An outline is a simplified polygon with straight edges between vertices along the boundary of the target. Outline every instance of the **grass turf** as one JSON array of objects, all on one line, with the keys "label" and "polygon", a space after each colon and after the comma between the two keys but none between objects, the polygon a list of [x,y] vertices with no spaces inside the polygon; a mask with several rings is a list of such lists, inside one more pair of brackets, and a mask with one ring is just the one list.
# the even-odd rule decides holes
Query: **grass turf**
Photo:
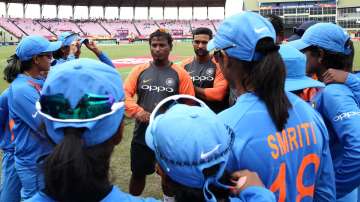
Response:
[{"label": "grass turf", "polygon": [[[130,144],[132,136],[132,132],[134,125],[132,120],[126,118],[126,125],[123,140],[116,148],[112,156],[111,175],[113,182],[123,190],[128,192],[128,183],[131,175],[130,166]],[[113,59],[118,59],[131,57],[150,56],[149,47],[147,43],[142,43],[142,44],[111,46],[105,46],[99,47]],[[143,196],[153,196],[157,198],[161,198],[161,189],[159,177],[154,174],[147,179],[147,184]],[[178,56],[191,56],[193,53],[191,43],[175,43],[171,54]],[[15,52],[15,46],[8,46],[6,47],[0,47],[0,74],[1,76],[6,63],[6,58]],[[360,41],[354,44],[356,52],[354,66],[356,70],[360,70]],[[126,68],[119,68],[118,70],[122,77],[125,79],[128,74],[131,70],[131,66]],[[97,58],[97,57],[85,48],[83,48],[81,57]],[[0,92],[6,88],[7,86],[6,82],[2,79],[0,79]]]}]

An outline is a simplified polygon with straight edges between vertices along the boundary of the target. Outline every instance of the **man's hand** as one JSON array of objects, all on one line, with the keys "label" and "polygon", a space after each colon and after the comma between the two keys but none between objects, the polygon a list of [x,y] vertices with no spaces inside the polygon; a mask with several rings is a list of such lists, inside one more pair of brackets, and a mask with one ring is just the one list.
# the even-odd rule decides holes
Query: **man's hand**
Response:
[{"label": "man's hand", "polygon": [[231,178],[230,180],[234,185],[231,190],[230,189],[231,194],[237,195],[241,194],[239,193],[248,187],[253,186],[265,187],[264,186],[261,180],[257,174],[256,172],[252,172],[248,170],[240,170],[242,171],[237,171],[231,174]]},{"label": "man's hand", "polygon": [[99,56],[101,54],[101,50],[97,47],[95,42],[93,40],[89,40],[89,41],[88,43],[84,43],[86,47],[90,50],[97,56]]},{"label": "man's hand", "polygon": [[135,119],[141,122],[149,122],[150,118],[150,113],[146,111],[141,111],[137,113],[136,113],[134,117],[135,117]]},{"label": "man's hand", "polygon": [[346,80],[349,73],[344,71],[330,68],[323,74],[323,79],[324,83],[328,84],[331,83],[345,83]]}]

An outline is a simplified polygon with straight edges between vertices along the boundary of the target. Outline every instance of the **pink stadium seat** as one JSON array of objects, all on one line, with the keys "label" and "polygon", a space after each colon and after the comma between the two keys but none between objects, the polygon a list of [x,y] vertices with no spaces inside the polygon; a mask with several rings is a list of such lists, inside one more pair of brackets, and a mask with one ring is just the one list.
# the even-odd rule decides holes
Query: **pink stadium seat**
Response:
[{"label": "pink stadium seat", "polygon": [[168,29],[172,34],[175,37],[173,38],[182,37],[187,37],[191,36],[191,34],[190,21],[186,20],[158,20],[157,23],[160,27]]},{"label": "pink stadium seat", "polygon": [[191,38],[192,32],[191,34],[192,29],[199,27],[209,27],[214,33],[220,24],[222,20],[192,20],[194,21],[186,20],[139,20],[135,21],[129,20],[87,20],[89,21],[82,20],[54,19],[39,19],[35,20],[31,19],[27,19],[13,18],[15,19],[0,18],[0,25],[19,38],[27,34],[30,35],[35,34],[44,36],[51,39],[55,39],[54,33],[58,36],[61,32],[70,31],[78,33],[83,36],[114,38],[122,40],[127,39],[129,35],[141,38],[141,39],[148,38],[151,33],[160,27],[169,30],[172,34],[174,38]]},{"label": "pink stadium seat", "polygon": [[109,33],[104,30],[104,29],[101,25],[96,22],[91,22],[87,21],[89,22],[78,22],[77,24],[82,30],[86,36],[97,36],[106,37],[110,37]]},{"label": "pink stadium seat", "polygon": [[34,35],[34,34],[43,36],[48,38],[53,36],[55,35],[42,26],[37,22],[35,20],[23,18],[24,19],[13,19],[14,23],[18,25],[21,29],[29,35]]},{"label": "pink stadium seat", "polygon": [[68,20],[62,19],[63,20],[53,19],[50,19],[46,20],[41,20],[40,22],[41,24],[49,29],[57,35],[58,35],[62,32],[66,31],[70,31],[82,34],[80,30],[75,23],[72,22]]},{"label": "pink stadium seat", "polygon": [[100,23],[104,26],[105,30],[106,29],[110,32],[113,37],[118,38],[124,39],[127,35],[132,34],[133,34],[138,37],[138,33],[134,25],[131,20],[105,20]]},{"label": "pink stadium seat", "polygon": [[212,21],[214,25],[216,30],[218,29],[222,21],[223,20],[212,20]]},{"label": "pink stadium seat", "polygon": [[192,30],[193,29],[195,29],[199,27],[206,27],[212,30],[213,32],[214,33],[215,33],[215,29],[211,21],[209,20],[193,20],[191,23]]},{"label": "pink stadium seat", "polygon": [[12,34],[15,35],[15,36],[20,38],[26,34],[24,33],[17,27],[11,22],[11,19],[3,18],[1,16],[0,21],[0,26],[4,28]]},{"label": "pink stadium seat", "polygon": [[138,29],[143,38],[148,38],[151,33],[155,31],[155,30],[159,28],[156,23],[155,21],[151,20],[146,20],[144,21],[135,21],[135,25]]}]

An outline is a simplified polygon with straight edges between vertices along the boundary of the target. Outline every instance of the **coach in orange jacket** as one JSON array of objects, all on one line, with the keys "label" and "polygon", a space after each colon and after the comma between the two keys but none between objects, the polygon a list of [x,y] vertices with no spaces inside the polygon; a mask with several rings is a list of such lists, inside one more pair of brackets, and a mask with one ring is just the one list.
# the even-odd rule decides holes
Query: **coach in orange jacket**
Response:
[{"label": "coach in orange jacket", "polygon": [[190,58],[182,62],[182,67],[190,74],[195,90],[196,97],[202,100],[216,113],[220,112],[228,107],[228,84],[223,75],[219,66],[211,56],[207,50],[207,43],[211,40],[213,35],[211,29],[202,27],[194,30],[193,35],[193,45],[195,54],[195,57]]},{"label": "coach in orange jacket", "polygon": [[[164,30],[160,29],[150,35],[150,48],[153,61],[149,63],[135,67],[130,74],[125,82],[124,86],[126,99],[125,101],[126,111],[129,116],[136,119],[133,138],[131,145],[131,168],[132,174],[129,187],[129,192],[133,195],[141,195],[145,186],[146,176],[155,172],[155,159],[154,152],[148,148],[145,142],[145,132],[149,122],[150,114],[158,103],[163,99],[172,95],[179,94],[185,94],[194,95],[194,88],[189,74],[183,69],[173,64],[169,59],[169,55],[172,48],[172,36]],[[137,95],[137,101],[135,97]]]}]

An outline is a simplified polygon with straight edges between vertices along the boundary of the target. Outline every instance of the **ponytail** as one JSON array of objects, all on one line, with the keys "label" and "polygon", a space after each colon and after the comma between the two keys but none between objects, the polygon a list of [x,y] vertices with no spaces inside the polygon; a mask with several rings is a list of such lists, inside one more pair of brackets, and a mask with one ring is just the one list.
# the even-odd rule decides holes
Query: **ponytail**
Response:
[{"label": "ponytail", "polygon": [[31,60],[22,62],[19,59],[16,54],[14,54],[7,59],[7,64],[3,72],[4,78],[4,80],[10,83],[16,79],[17,75],[22,73],[30,68],[31,68]]},{"label": "ponytail", "polygon": [[280,46],[275,45],[273,39],[269,38],[264,38],[258,42],[255,50],[265,56],[252,67],[249,80],[254,88],[257,95],[262,100],[263,100],[272,119],[278,131],[280,131],[285,128],[289,115],[288,111],[290,107],[291,109],[291,104],[287,97],[285,93],[285,81],[286,73],[285,66],[281,57],[278,51]]},{"label": "ponytail", "polygon": [[10,56],[11,57],[7,60],[7,64],[3,72],[4,78],[4,80],[10,83],[17,77],[17,75],[21,73],[21,63],[18,57],[17,57],[15,53],[14,55]]},{"label": "ponytail", "polygon": [[286,73],[285,66],[281,57],[278,52],[279,48],[271,38],[264,38],[257,43],[256,50],[257,54],[263,57],[258,61],[251,61],[251,62],[239,60],[234,58],[230,58],[229,65],[232,69],[233,72],[236,72],[234,79],[230,80],[230,86],[235,84],[231,82],[233,80],[243,87],[245,91],[253,91],[265,104],[274,124],[279,132],[285,127],[289,115],[288,111],[291,106],[291,104],[286,95],[285,90],[285,81]]},{"label": "ponytail", "polygon": [[110,192],[112,188],[108,178],[109,174],[110,161],[110,157],[114,147],[109,141],[103,143],[92,147],[86,148],[82,146],[83,144],[81,137],[85,129],[83,128],[64,128],[64,137],[61,143],[56,146],[51,154],[46,158],[44,163],[45,185],[45,193],[53,198],[57,201],[76,201],[80,202],[91,201],[99,201],[105,197]]}]

